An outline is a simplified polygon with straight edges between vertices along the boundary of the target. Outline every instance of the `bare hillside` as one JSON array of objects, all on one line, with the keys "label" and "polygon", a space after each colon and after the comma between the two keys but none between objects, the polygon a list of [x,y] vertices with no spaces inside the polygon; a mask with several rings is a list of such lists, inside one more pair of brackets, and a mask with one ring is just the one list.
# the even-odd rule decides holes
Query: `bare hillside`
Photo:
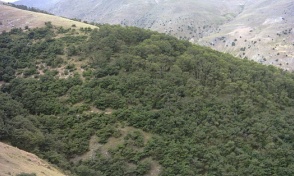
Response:
[{"label": "bare hillside", "polygon": [[54,25],[58,26],[62,26],[66,28],[68,28],[75,24],[77,28],[84,27],[89,27],[93,28],[96,26],[94,26],[79,22],[70,20],[68,19],[46,14],[22,10],[12,7],[4,5],[0,2],[0,33],[3,31],[10,31],[10,29],[15,28],[25,28],[26,25],[30,28],[41,27],[45,25],[45,22],[51,21]]},{"label": "bare hillside", "polygon": [[230,22],[220,26],[220,30],[219,32],[206,37],[195,42],[212,47],[220,51],[227,52],[239,57],[251,59],[261,63],[274,65],[289,70],[294,70],[294,34],[293,30],[294,24],[294,1],[285,0],[275,1],[264,0],[252,3],[248,3],[244,6],[244,10]]},{"label": "bare hillside", "polygon": [[245,0],[234,1],[230,0],[225,1],[221,4],[215,3],[215,0],[202,1],[196,0],[185,0],[181,1],[163,0],[136,0],[138,1],[130,0],[126,1],[114,0],[86,0],[81,3],[79,0],[62,0],[49,10],[50,12],[62,16],[74,18],[80,18],[89,21],[95,21],[101,23],[119,24],[138,27],[155,30],[173,35],[183,39],[189,39],[193,37],[198,39],[216,32],[219,30],[219,26],[228,22],[241,12],[244,4]]},{"label": "bare hillside", "polygon": [[0,176],[9,176],[18,174],[23,173],[30,173],[28,174],[34,173],[38,176],[65,176],[65,174],[64,174],[52,166],[48,163],[42,160],[35,155],[16,148],[0,142]]}]

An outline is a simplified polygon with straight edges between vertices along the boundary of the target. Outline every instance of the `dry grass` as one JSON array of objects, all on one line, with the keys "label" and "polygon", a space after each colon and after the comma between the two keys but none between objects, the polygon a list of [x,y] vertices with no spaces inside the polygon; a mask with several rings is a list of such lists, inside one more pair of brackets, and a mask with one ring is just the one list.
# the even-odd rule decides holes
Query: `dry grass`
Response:
[{"label": "dry grass", "polygon": [[14,175],[22,173],[34,173],[39,176],[65,176],[65,174],[64,174],[58,170],[48,163],[42,160],[35,155],[16,148],[0,142],[0,176],[5,176]]},{"label": "dry grass", "polygon": [[96,26],[91,25],[71,20],[64,18],[46,14],[27,11],[4,5],[0,3],[0,21],[3,25],[0,25],[0,32],[6,31],[10,31],[13,28],[22,28],[24,29],[26,25],[30,28],[42,27],[45,26],[45,22],[51,21],[53,25],[57,26],[61,26],[65,28],[70,28],[74,24],[75,24],[77,29],[82,28],[80,27],[86,28],[84,27],[96,28]]}]

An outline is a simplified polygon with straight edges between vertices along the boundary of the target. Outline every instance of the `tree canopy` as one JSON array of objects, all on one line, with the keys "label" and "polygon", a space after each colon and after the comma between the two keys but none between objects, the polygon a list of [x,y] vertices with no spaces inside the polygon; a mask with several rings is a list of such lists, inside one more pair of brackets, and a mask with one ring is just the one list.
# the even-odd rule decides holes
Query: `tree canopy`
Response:
[{"label": "tree canopy", "polygon": [[[143,175],[151,172],[156,166],[161,168],[159,174],[165,176],[179,175],[294,175],[294,74],[270,66],[266,66],[247,60],[240,60],[228,54],[222,53],[162,34],[133,27],[127,27],[100,25],[98,29],[63,29],[47,23],[46,27],[26,30],[14,29],[0,35],[0,81],[1,85],[0,100],[0,140],[34,153],[74,175]],[[89,144],[93,137],[98,137],[99,146],[92,157],[74,162],[74,158],[90,151]]]}]

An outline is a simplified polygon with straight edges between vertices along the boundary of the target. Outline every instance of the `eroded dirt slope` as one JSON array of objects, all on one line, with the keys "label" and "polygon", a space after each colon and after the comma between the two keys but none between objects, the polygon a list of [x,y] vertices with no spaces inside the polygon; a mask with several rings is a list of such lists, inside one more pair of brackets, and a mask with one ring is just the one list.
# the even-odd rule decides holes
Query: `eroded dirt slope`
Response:
[{"label": "eroded dirt slope", "polygon": [[7,176],[16,175],[22,173],[34,173],[38,176],[66,176],[63,173],[48,163],[46,161],[42,160],[35,155],[16,148],[0,142],[0,176]]}]

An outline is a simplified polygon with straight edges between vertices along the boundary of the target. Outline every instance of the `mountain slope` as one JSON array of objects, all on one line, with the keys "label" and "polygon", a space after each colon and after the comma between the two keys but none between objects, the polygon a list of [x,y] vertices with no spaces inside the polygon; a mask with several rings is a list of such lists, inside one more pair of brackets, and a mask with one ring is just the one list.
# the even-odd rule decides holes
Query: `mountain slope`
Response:
[{"label": "mountain slope", "polygon": [[[216,0],[209,0],[204,2],[200,1],[187,0],[181,1],[160,0],[156,1],[152,0],[142,0],[136,1],[132,0],[126,1],[113,0],[109,1],[104,0],[96,1],[89,0],[81,2],[76,0],[77,1],[62,0],[49,10],[49,11],[61,16],[81,18],[81,19],[89,21],[95,21],[101,23],[120,24],[145,28],[149,28],[157,31],[170,33],[179,37],[188,38],[188,31],[193,33],[197,39],[211,32],[216,31],[218,26],[226,22],[234,16],[241,12],[243,1],[224,1],[221,6],[214,1]],[[189,29],[185,29],[187,25],[191,25]],[[206,27],[207,27],[207,30],[201,30]],[[180,27],[179,31],[176,27]]]},{"label": "mountain slope", "polygon": [[294,175],[294,137],[294,74],[269,66],[265,66],[251,61],[238,59],[230,55],[155,32],[132,27],[101,25],[98,30],[86,29],[60,31],[57,27],[48,25],[44,28],[32,29],[28,31],[15,29],[0,35],[0,141],[8,141],[15,146],[33,152],[64,169],[81,176],[95,176],[99,175],[114,176],[137,175],[236,175],[240,176],[257,175]]},{"label": "mountain slope", "polygon": [[48,163],[42,160],[35,155],[24,151],[19,149],[0,142],[0,176],[7,176],[16,175],[21,173],[25,173],[29,174],[34,173],[39,176],[66,176]]},{"label": "mountain slope", "polygon": [[61,0],[45,0],[47,1],[41,0],[20,0],[15,2],[14,3],[14,4],[23,5],[25,5],[29,7],[34,7],[40,9],[46,10],[53,6],[58,2]]},{"label": "mountain slope", "polygon": [[289,70],[294,70],[294,59],[293,46],[294,42],[292,29],[294,21],[293,14],[294,8],[292,0],[283,0],[279,1],[265,0],[256,1],[252,0],[208,0],[204,1],[194,0],[184,0],[180,1],[168,0],[130,0],[126,1],[114,0],[87,0],[83,1],[73,0],[61,0],[45,8],[56,15],[64,16],[70,18],[77,18],[88,21],[101,23],[118,24],[130,26],[134,26],[157,31],[175,36],[181,39],[189,40],[192,42],[211,47],[220,51],[231,53],[238,57],[251,59],[261,63],[274,65]]},{"label": "mountain slope", "polygon": [[265,0],[263,1],[257,1],[253,3],[249,3],[244,6],[244,10],[235,18],[231,21],[225,24],[220,26],[220,31],[216,34],[210,35],[197,42],[214,48],[218,50],[231,53],[239,57],[252,59],[261,63],[274,65],[289,70],[294,70],[294,33],[293,29],[294,19],[294,2],[289,0],[273,1]]},{"label": "mountain slope", "polygon": [[33,12],[19,9],[5,5],[4,5],[0,3],[0,33],[3,31],[9,31],[13,28],[22,28],[24,29],[26,25],[30,28],[41,27],[45,26],[45,22],[51,21],[54,25],[58,26],[62,26],[66,28],[70,28],[74,23],[76,26],[76,28],[84,27],[97,28],[94,26],[83,23],[55,16],[46,14]]}]

